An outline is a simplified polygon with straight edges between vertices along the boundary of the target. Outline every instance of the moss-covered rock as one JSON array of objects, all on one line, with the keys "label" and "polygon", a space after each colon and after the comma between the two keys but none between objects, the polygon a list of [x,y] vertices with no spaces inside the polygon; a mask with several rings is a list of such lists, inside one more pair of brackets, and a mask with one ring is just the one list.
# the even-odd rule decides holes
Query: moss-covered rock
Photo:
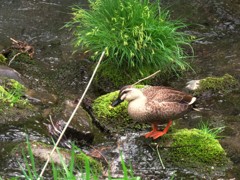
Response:
[{"label": "moss-covered rock", "polygon": [[182,129],[177,131],[171,135],[167,137],[167,135],[165,138],[171,137],[171,143],[170,147],[171,147],[168,152],[168,156],[170,157],[172,163],[180,167],[199,167],[205,166],[203,167],[210,166],[221,166],[226,165],[229,161],[224,150],[217,139],[214,139],[212,135],[201,130],[197,129],[192,129],[190,130],[186,129]]},{"label": "moss-covered rock", "polygon": [[[127,107],[128,103],[125,101],[116,107],[112,108],[110,106],[114,100],[116,100],[118,96],[119,92],[120,91],[115,91],[101,96],[94,100],[93,107],[92,105],[94,114],[99,121],[100,124],[108,130],[112,132],[116,132],[118,133],[123,132],[127,130],[137,130],[142,129],[147,126],[145,125],[147,124],[140,124],[136,123],[128,116]],[[136,87],[138,88],[142,88],[145,86],[141,85],[137,85]]]},{"label": "moss-covered rock", "polygon": [[2,79],[0,85],[0,94],[1,108],[4,108],[4,106],[8,106],[13,107],[13,106],[22,107],[26,107],[26,105],[29,105],[28,101],[22,98],[26,90],[25,86],[20,83],[17,81],[13,79],[12,79],[4,78],[6,79]]},{"label": "moss-covered rock", "polygon": [[207,91],[211,91],[212,93],[223,92],[221,93],[226,93],[235,89],[238,87],[239,87],[239,82],[232,76],[228,74],[223,75],[225,76],[219,77],[208,77],[204,79],[200,80],[199,86],[194,93],[197,94],[197,95]]}]

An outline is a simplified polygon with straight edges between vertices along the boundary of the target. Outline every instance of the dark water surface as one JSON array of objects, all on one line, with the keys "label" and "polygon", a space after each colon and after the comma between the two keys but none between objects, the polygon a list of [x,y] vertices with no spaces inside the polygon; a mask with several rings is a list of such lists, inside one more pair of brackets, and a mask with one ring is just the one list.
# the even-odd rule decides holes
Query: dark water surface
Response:
[{"label": "dark water surface", "polygon": [[71,16],[71,6],[78,4],[82,6],[87,6],[87,0],[78,1],[80,0],[49,0],[16,0],[18,1],[12,0],[2,0],[0,4],[0,49],[10,47],[10,38],[18,40],[26,41],[34,46],[36,51],[35,58],[38,60],[51,64],[55,63],[59,61],[67,60],[71,57],[72,49],[70,42],[71,33],[66,29],[62,29],[65,23],[69,21]]}]

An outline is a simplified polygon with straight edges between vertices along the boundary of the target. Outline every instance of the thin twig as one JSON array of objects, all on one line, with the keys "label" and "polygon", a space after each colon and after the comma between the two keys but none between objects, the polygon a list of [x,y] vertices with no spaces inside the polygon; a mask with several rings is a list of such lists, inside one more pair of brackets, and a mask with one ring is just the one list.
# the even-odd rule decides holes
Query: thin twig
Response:
[{"label": "thin twig", "polygon": [[163,169],[165,170],[165,167],[163,163],[162,159],[160,155],[159,149],[158,148],[159,146],[157,144],[156,148],[159,159]]},{"label": "thin twig", "polygon": [[23,53],[18,53],[14,55],[11,59],[8,64],[9,67],[10,65],[15,58],[21,54]]},{"label": "thin twig", "polygon": [[102,60],[105,53],[105,49],[102,53],[100,58],[97,64],[89,81],[86,88],[79,101],[77,105],[71,115],[63,130],[58,139],[54,147],[49,155],[45,164],[37,180],[41,180],[40,179],[42,176],[48,164],[53,153],[57,147],[64,134],[70,123],[75,114],[79,107],[84,97],[88,90],[93,79],[100,64]]},{"label": "thin twig", "polygon": [[15,43],[18,43],[18,41],[12,38],[9,39]]},{"label": "thin twig", "polygon": [[161,71],[159,70],[154,73],[144,78],[137,81],[137,82],[133,84],[131,85],[135,85],[141,82],[154,76]]},{"label": "thin twig", "polygon": [[54,124],[52,120],[51,114],[50,116],[49,114],[50,121],[52,125],[52,126],[57,133],[60,134],[61,134],[61,130],[60,132]]}]

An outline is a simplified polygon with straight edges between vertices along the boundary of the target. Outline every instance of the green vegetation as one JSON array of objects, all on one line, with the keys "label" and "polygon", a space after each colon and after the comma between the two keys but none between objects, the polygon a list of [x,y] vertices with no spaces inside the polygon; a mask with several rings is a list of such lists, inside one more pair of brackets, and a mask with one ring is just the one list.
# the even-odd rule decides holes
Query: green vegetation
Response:
[{"label": "green vegetation", "polygon": [[[110,106],[114,100],[116,100],[118,96],[119,92],[120,91],[115,91],[101,96],[94,100],[93,106],[93,111],[98,119],[102,126],[106,127],[109,130],[113,132],[123,132],[128,129],[134,129],[139,130],[145,127],[147,125],[145,124],[135,123],[128,115],[127,108],[128,102],[126,101],[123,102],[116,107],[112,108]],[[141,85],[136,85],[135,87],[139,88],[143,88],[145,86]]]},{"label": "green vegetation", "polygon": [[211,133],[210,134],[205,131],[204,131],[197,129],[192,129],[190,130],[186,129],[182,129],[172,134],[173,141],[171,146],[171,150],[169,152],[169,157],[170,156],[173,163],[182,167],[186,166],[189,167],[196,167],[207,166],[207,165],[211,166],[215,166],[215,165],[219,166],[226,165],[228,162],[225,151],[224,150],[220,144],[218,140],[217,140],[213,137]]},{"label": "green vegetation", "polygon": [[[186,70],[189,66],[186,60],[187,56],[184,52],[184,48],[188,46],[191,48],[190,43],[190,36],[183,32],[179,31],[187,26],[183,22],[170,20],[169,12],[163,9],[161,9],[159,3],[153,3],[148,0],[97,0],[95,1],[89,0],[90,4],[90,10],[86,10],[78,6],[73,8],[73,17],[72,21],[66,24],[66,27],[71,28],[76,38],[74,43],[76,47],[79,47],[86,50],[85,52],[91,52],[93,60],[98,60],[102,52],[106,47],[106,56],[103,70],[101,72],[108,76],[118,74],[117,78],[121,80],[126,73],[130,74],[130,78],[125,77],[128,81],[132,80],[133,82],[142,77],[144,77],[160,69],[162,73],[174,72],[175,73]],[[108,73],[108,71],[116,70],[118,72],[114,73]],[[118,81],[114,78],[112,78],[116,82]]]},{"label": "green vegetation", "polygon": [[209,123],[207,122],[202,122],[199,124],[199,128],[197,129],[199,129],[205,134],[210,135],[213,139],[217,139],[221,137],[222,136],[219,136],[220,133],[224,131],[225,127],[221,127],[211,128],[209,127]]},{"label": "green vegetation", "polygon": [[[53,179],[77,179],[77,177],[75,177],[76,171],[82,172],[84,168],[86,173],[86,177],[91,175],[89,174],[96,175],[94,174],[102,172],[102,168],[101,164],[92,158],[86,155],[80,151],[77,147],[73,145],[71,152],[70,151],[58,148],[56,150],[60,158],[61,165],[54,164],[53,160],[52,163],[52,171]],[[39,167],[37,168],[38,165],[34,157],[35,156],[33,152],[34,151],[32,145],[28,140],[27,142],[27,151],[28,156],[26,156],[25,148],[22,149],[22,154],[24,161],[24,167],[20,166],[24,175],[26,179],[37,179],[39,175],[37,170]],[[34,146],[46,146],[46,148],[50,148],[51,151],[51,147],[47,145],[39,145],[39,143],[33,143]],[[66,161],[67,158],[65,156],[66,153],[70,155],[70,158],[68,164]],[[83,173],[84,174],[80,174],[81,178],[84,178],[85,174]],[[76,153],[76,151],[80,152],[81,153]],[[92,169],[89,168],[91,167]]]},{"label": "green vegetation", "polygon": [[[71,153],[69,163],[65,162],[62,154],[62,149],[60,152],[60,148],[57,148],[57,152],[60,157],[61,163],[60,165],[54,164],[52,161],[52,179],[56,180],[61,179],[69,179],[73,180],[78,179],[87,180],[91,179],[96,180],[101,179],[101,172],[103,171],[102,167],[99,162],[81,152],[81,150],[74,145],[73,144],[71,151],[68,152],[70,155]],[[30,143],[27,139],[27,148],[28,156],[26,156],[26,153],[23,148],[22,156],[23,154],[24,163],[24,167],[20,166],[22,170],[23,174],[26,179],[36,179],[40,176],[38,174],[36,162],[34,158],[34,154]],[[132,169],[129,171],[125,163],[121,157],[121,161],[123,170],[124,178],[122,179],[119,178],[118,180],[129,180],[127,179],[136,180],[140,180],[140,178],[138,177],[134,177]],[[113,179],[110,177],[109,175],[109,179]],[[68,150],[63,150],[63,151],[67,151]],[[81,153],[76,153],[79,152]]]},{"label": "green vegetation", "polygon": [[0,64],[6,64],[7,58],[2,54],[0,54]]},{"label": "green vegetation", "polygon": [[28,104],[28,101],[22,98],[26,89],[24,86],[17,81],[13,79],[3,79],[1,84],[0,87],[0,94],[1,108],[4,108],[6,105],[11,107],[15,106],[20,107],[22,107]]},{"label": "green vegetation", "polygon": [[232,76],[228,74],[223,75],[225,76],[219,77],[208,77],[200,81],[199,88],[196,90],[195,94],[201,94],[201,93],[206,91],[210,91],[214,93],[220,92],[225,93],[226,93],[235,89],[238,87],[239,87],[239,82]]}]

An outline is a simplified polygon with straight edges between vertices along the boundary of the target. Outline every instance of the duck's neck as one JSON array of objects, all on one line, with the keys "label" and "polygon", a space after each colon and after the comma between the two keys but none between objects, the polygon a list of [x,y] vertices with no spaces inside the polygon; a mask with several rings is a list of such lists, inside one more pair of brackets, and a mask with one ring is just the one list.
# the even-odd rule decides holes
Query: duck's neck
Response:
[{"label": "duck's neck", "polygon": [[142,116],[143,117],[146,112],[146,107],[145,105],[147,101],[147,99],[145,96],[141,96],[143,97],[140,97],[134,100],[129,102],[128,108],[128,112],[131,118],[133,119],[140,120]]}]

